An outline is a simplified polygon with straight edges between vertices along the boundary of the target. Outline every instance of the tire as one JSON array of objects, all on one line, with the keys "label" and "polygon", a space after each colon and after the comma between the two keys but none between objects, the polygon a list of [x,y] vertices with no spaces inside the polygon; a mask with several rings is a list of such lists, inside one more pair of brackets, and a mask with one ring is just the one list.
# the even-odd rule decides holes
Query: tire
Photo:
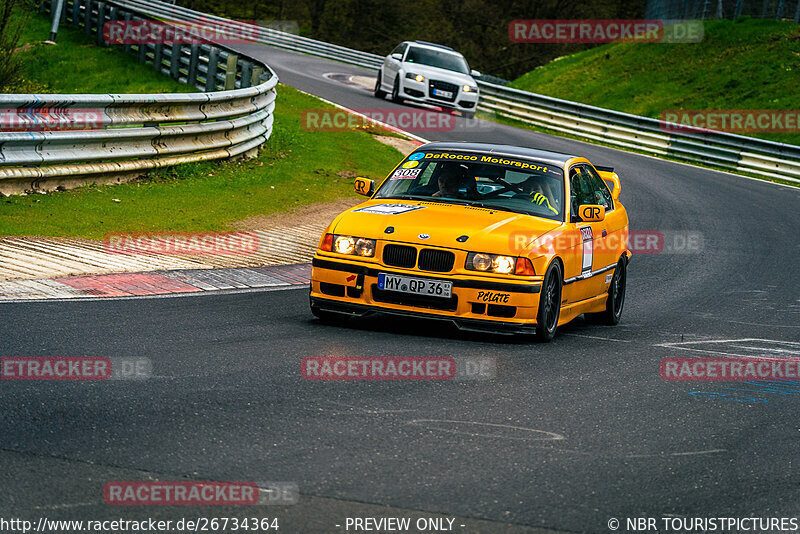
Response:
[{"label": "tire", "polygon": [[475,115],[475,112],[468,112],[464,111],[463,114],[464,118],[469,119],[474,119]]},{"label": "tire", "polygon": [[399,77],[395,79],[391,95],[391,100],[396,103],[401,103],[402,101],[401,97],[399,95]]},{"label": "tire", "polygon": [[322,310],[312,305],[311,310],[312,314],[324,324],[337,324],[342,322],[343,318],[340,314],[333,312]]},{"label": "tire", "polygon": [[383,72],[379,71],[377,77],[375,85],[373,92],[376,98],[385,99],[386,93],[381,88],[381,83],[382,73]]},{"label": "tire", "polygon": [[624,305],[626,289],[627,269],[627,263],[625,258],[621,258],[615,268],[613,276],[608,291],[608,295],[605,311],[597,313],[586,314],[586,319],[593,323],[611,326],[616,325],[620,322]]},{"label": "tire", "polygon": [[537,317],[537,328],[534,336],[537,341],[542,342],[549,342],[554,338],[557,328],[558,321],[560,314],[560,310],[562,287],[562,274],[560,265],[557,261],[553,261],[548,268],[545,274],[541,289]]}]

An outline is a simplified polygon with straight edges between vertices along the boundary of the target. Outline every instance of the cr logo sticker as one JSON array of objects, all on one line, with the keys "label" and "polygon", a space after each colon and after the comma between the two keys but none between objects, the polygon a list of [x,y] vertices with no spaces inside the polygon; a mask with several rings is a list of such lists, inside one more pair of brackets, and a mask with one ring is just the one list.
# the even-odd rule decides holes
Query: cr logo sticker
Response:
[{"label": "cr logo sticker", "polygon": [[491,291],[478,291],[478,300],[482,302],[497,302],[508,303],[510,297],[510,293],[499,293]]},{"label": "cr logo sticker", "polygon": [[409,160],[414,161],[420,160],[424,158],[424,153],[414,153],[408,157]]},{"label": "cr logo sticker", "polygon": [[583,211],[583,217],[589,219],[593,219],[599,217],[600,211],[599,207],[593,206],[586,206]]},{"label": "cr logo sticker", "polygon": [[430,235],[428,234],[422,233],[418,235],[418,238],[422,240],[425,240],[430,238]]}]

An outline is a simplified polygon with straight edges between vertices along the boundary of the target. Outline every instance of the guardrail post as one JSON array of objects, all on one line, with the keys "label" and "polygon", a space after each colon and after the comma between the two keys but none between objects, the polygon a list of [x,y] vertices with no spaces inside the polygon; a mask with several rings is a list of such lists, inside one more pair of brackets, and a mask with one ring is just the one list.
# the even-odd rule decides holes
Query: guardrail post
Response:
[{"label": "guardrail post", "polygon": [[253,66],[250,61],[243,60],[242,63],[241,77],[240,86],[242,88],[250,87],[251,85],[252,68]]},{"label": "guardrail post", "polygon": [[[132,16],[130,12],[125,12],[124,17],[124,19],[126,23],[126,25],[129,24],[132,19]],[[124,44],[123,49],[128,54],[131,50],[131,45],[129,44]]]},{"label": "guardrail post", "polygon": [[105,12],[105,7],[106,7],[104,2],[98,2],[97,30],[97,34],[96,39],[97,45],[102,46],[104,45],[104,34]]},{"label": "guardrail post", "polygon": [[153,66],[155,71],[159,73],[161,72],[163,56],[163,43],[156,43],[154,46],[154,51]]},{"label": "guardrail post", "polygon": [[147,44],[143,42],[140,42],[137,47],[137,62],[144,64],[147,58],[146,54],[147,50]]},{"label": "guardrail post", "polygon": [[794,22],[796,24],[800,24],[800,0],[798,0],[796,10],[795,9]]},{"label": "guardrail post", "polygon": [[187,79],[187,83],[193,86],[197,86],[197,80],[199,57],[200,48],[199,44],[191,44],[191,53],[188,72]]},{"label": "guardrail post", "polygon": [[182,44],[175,42],[171,45],[170,66],[170,75],[174,80],[179,80],[180,74],[180,69],[182,54]]},{"label": "guardrail post", "polygon": [[211,47],[209,52],[206,76],[205,92],[211,92],[216,90],[216,76],[218,67],[219,55],[219,49],[216,47]]},{"label": "guardrail post", "polygon": [[258,85],[260,82],[260,77],[263,72],[263,68],[257,66],[253,68],[251,78],[251,85]]},{"label": "guardrail post", "polygon": [[236,77],[238,60],[238,55],[234,54],[228,54],[225,75],[225,79],[224,90],[231,90],[235,88]]},{"label": "guardrail post", "polygon": [[81,6],[80,0],[74,0],[72,4],[72,24],[79,28],[80,26],[80,4]]},{"label": "guardrail post", "polygon": [[91,37],[92,23],[92,0],[86,0],[84,11],[84,32],[87,37]]}]

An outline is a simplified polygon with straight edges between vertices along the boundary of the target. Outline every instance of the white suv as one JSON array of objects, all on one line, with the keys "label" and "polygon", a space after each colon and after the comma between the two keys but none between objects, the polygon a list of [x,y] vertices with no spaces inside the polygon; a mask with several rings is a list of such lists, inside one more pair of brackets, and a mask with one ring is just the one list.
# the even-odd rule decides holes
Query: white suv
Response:
[{"label": "white suv", "polygon": [[374,91],[375,97],[384,98],[388,92],[394,102],[406,100],[426,103],[458,110],[467,118],[472,118],[477,107],[479,92],[477,84],[473,77],[481,76],[478,71],[470,70],[466,61],[461,54],[448,47],[422,41],[406,41],[397,46],[385,59],[378,73]]}]

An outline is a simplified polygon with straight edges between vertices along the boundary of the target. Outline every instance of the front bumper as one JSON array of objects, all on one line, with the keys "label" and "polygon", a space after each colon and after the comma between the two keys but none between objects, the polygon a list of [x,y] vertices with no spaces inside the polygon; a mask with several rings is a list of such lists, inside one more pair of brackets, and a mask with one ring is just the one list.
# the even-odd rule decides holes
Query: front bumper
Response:
[{"label": "front bumper", "polygon": [[[479,277],[394,268],[377,265],[342,261],[338,259],[316,256],[312,262],[311,291],[311,306],[318,310],[342,313],[353,316],[362,316],[374,313],[383,313],[449,321],[463,330],[510,333],[535,333],[539,299],[540,282],[522,281],[518,282],[492,281]],[[424,297],[381,290],[377,288],[378,273],[453,281],[452,298]]]},{"label": "front bumper", "polygon": [[431,88],[427,79],[423,82],[418,82],[412,79],[402,79],[399,90],[401,98],[416,102],[452,109],[463,112],[472,112],[476,111],[479,94],[478,92],[473,92],[465,93],[461,87],[456,88],[453,100],[444,99],[436,97],[431,94]]}]

